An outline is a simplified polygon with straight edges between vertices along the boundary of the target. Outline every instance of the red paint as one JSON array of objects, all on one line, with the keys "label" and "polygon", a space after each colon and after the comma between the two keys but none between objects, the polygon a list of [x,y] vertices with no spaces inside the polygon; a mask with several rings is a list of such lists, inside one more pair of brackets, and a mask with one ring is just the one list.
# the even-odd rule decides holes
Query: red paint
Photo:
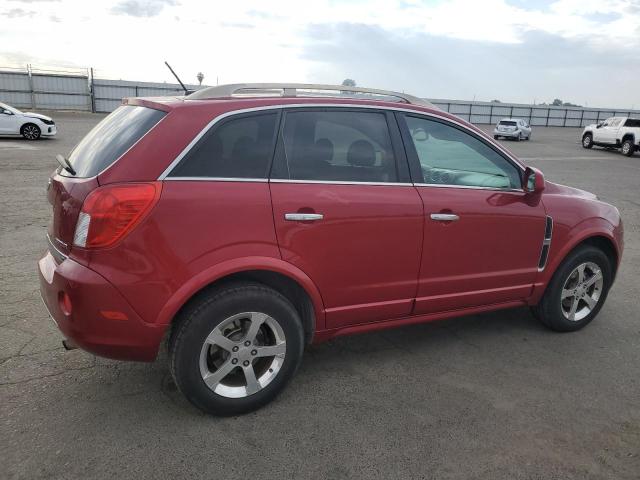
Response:
[{"label": "red paint", "polygon": [[[127,99],[129,104],[161,109],[169,113],[118,161],[93,179],[77,179],[53,174],[48,194],[54,212],[49,234],[55,249],[39,261],[41,295],[63,334],[85,349],[103,356],[133,360],[154,360],[166,329],[182,306],[195,294],[211,283],[237,273],[260,270],[277,273],[297,282],[310,298],[315,315],[314,342],[323,341],[336,336],[536,303],[563,258],[583,240],[597,236],[609,239],[620,259],[623,250],[622,225],[617,210],[588,193],[547,182],[543,191],[532,193],[406,185],[388,185],[207,181],[165,181],[145,213],[110,246],[99,249],[71,247],[79,213],[94,192],[142,182],[153,185],[164,170],[211,120],[226,112],[273,105],[306,104],[343,104],[408,109],[459,122],[500,150],[505,151],[483,132],[452,115],[423,107],[375,101],[320,98],[294,98],[232,99],[191,101],[168,99]],[[547,266],[541,273],[537,270],[547,214],[554,218],[554,230]],[[323,213],[323,221],[285,221],[285,213]],[[454,213],[461,218],[454,222],[431,221],[430,213]]]}]

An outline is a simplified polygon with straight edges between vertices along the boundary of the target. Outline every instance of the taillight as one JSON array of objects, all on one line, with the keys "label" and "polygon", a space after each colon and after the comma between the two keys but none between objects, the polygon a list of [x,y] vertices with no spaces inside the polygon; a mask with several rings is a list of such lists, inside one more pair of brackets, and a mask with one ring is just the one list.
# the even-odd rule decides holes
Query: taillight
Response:
[{"label": "taillight", "polygon": [[145,216],[152,208],[159,198],[162,186],[161,182],[110,185],[98,188],[90,193],[84,201],[76,226],[73,242],[75,246],[90,248],[96,248],[112,246],[130,232]]}]

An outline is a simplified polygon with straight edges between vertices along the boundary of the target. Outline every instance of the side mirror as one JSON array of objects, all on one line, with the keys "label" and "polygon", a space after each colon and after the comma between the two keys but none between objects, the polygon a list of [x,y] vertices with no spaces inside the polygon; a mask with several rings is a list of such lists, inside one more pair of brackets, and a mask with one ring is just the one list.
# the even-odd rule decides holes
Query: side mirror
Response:
[{"label": "side mirror", "polygon": [[596,127],[597,128],[601,128],[603,126],[603,122],[601,122],[597,124]]},{"label": "side mirror", "polygon": [[545,187],[545,182],[543,173],[539,170],[535,168],[531,167],[527,167],[524,174],[523,184],[523,188],[525,192],[530,193],[539,193],[543,191]]},{"label": "side mirror", "polygon": [[421,142],[427,141],[429,138],[429,134],[425,129],[421,128],[417,128],[411,132],[411,135],[414,140],[414,141]]}]

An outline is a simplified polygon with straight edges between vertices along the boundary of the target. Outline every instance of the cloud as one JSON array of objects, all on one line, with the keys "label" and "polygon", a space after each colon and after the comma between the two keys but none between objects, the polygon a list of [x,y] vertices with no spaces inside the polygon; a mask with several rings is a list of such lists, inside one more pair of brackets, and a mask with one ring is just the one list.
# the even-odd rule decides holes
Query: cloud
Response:
[{"label": "cloud", "polygon": [[[344,23],[331,26],[314,24],[306,30],[301,57],[313,64],[311,73],[313,80],[323,83],[336,83],[347,77],[355,79],[359,85],[405,91],[429,98],[480,99],[488,100],[496,98],[506,101],[529,103],[535,98],[539,101],[561,98],[576,103],[587,102],[591,105],[628,107],[632,104],[640,104],[638,89],[633,87],[636,78],[640,78],[640,67],[634,51],[615,48],[600,51],[589,47],[580,41],[542,32],[524,33],[518,43],[481,42],[412,32],[390,32],[380,27]],[[620,72],[611,76],[605,72]]]},{"label": "cloud", "polygon": [[10,19],[26,17],[33,17],[33,15],[37,12],[29,10],[25,10],[21,8],[13,8],[9,10],[1,13],[1,15],[6,17]]},{"label": "cloud", "polygon": [[114,6],[110,11],[115,14],[128,15],[135,17],[153,17],[159,15],[165,6],[174,6],[178,4],[175,0],[123,0]]}]

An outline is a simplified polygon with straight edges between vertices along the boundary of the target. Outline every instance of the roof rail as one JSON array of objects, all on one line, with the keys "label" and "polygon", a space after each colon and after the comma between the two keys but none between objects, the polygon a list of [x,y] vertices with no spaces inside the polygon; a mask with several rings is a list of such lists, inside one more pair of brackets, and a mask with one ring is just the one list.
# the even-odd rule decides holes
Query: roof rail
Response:
[{"label": "roof rail", "polygon": [[[410,104],[436,108],[433,104],[423,99],[407,94],[393,91],[338,85],[287,83],[242,83],[240,84],[230,84],[203,88],[187,96],[186,99],[193,100],[223,98],[235,96],[269,96],[298,97],[337,96],[323,92],[340,92],[340,96],[345,96],[349,98],[360,97],[360,95],[349,95],[354,94],[391,97]],[[307,92],[299,92],[300,89]]]}]

